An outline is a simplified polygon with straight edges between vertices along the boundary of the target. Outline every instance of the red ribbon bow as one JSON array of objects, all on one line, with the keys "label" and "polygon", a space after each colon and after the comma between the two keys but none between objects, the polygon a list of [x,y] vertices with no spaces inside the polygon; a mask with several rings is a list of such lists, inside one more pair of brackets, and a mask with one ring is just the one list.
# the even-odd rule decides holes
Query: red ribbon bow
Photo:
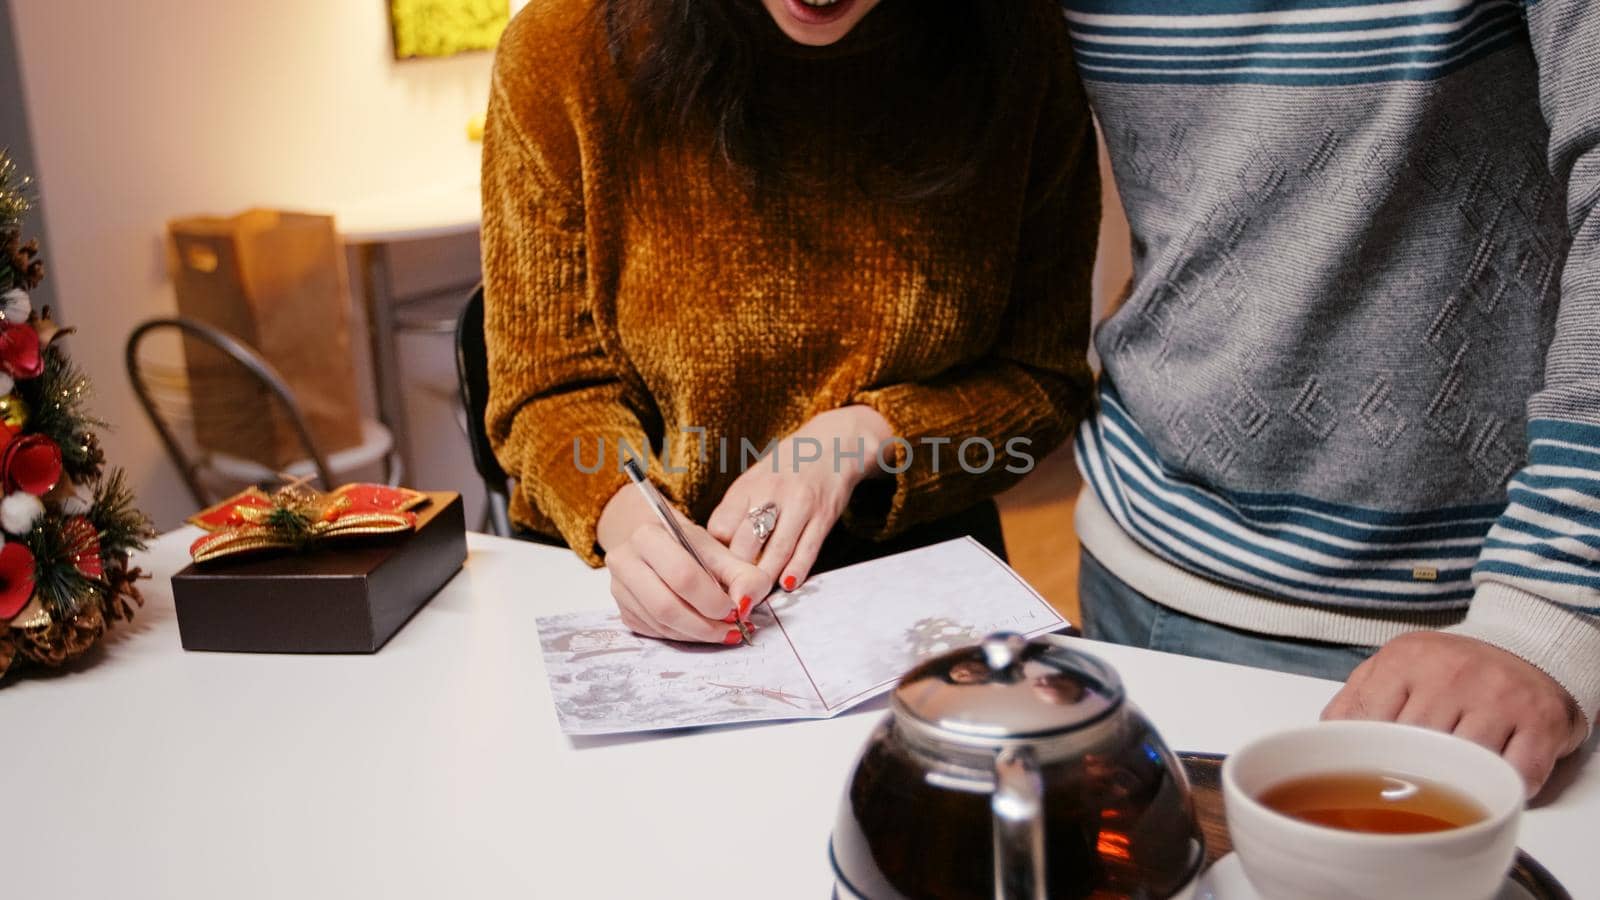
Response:
[{"label": "red ribbon bow", "polygon": [[428,502],[428,496],[418,491],[373,484],[349,484],[325,495],[297,483],[269,494],[254,486],[189,518],[188,522],[211,532],[191,544],[191,558],[196,562],[271,549],[301,550],[327,540],[413,531],[417,520],[413,509]]}]

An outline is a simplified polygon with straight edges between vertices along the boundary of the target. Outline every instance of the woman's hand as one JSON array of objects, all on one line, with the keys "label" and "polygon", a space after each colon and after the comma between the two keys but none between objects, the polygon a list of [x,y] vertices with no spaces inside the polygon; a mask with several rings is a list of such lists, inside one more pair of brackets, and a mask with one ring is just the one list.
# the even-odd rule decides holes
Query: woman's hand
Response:
[{"label": "woman's hand", "polygon": [[714,575],[709,575],[659,521],[638,490],[631,484],[620,489],[605,506],[596,529],[611,577],[611,590],[625,626],[644,636],[683,641],[735,644],[741,639],[736,623],[748,615],[755,599],[765,598],[772,588],[772,579],[758,568],[739,559],[703,529],[679,515],[679,525]]},{"label": "woman's hand", "polygon": [[[880,413],[868,406],[849,406],[819,414],[779,443],[776,450],[739,475],[711,516],[706,527],[712,537],[725,543],[736,559],[757,563],[770,581],[775,581],[792,591],[807,578],[824,541],[844,511],[857,484],[880,470],[876,462],[880,448],[892,437],[892,429]],[[776,507],[776,523],[764,545],[756,533],[748,513],[768,502]]]}]

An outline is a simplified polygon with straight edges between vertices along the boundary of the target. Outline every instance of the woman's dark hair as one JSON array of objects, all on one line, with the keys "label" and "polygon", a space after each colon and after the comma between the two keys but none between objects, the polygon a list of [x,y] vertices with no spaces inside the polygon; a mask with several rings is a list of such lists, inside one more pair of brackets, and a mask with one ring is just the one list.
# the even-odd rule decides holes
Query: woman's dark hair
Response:
[{"label": "woman's dark hair", "polygon": [[[1016,66],[1028,39],[1026,17],[1035,0],[883,0],[837,48],[806,49],[785,39],[759,0],[604,0],[609,51],[633,97],[633,120],[624,126],[645,157],[682,140],[704,141],[751,186],[773,188],[837,184],[842,176],[879,197],[914,200],[958,193],[972,183],[996,134]],[[807,165],[836,147],[848,150],[848,171]],[[832,71],[840,81],[813,81],[812,72]],[[851,43],[871,45],[852,55]]]}]

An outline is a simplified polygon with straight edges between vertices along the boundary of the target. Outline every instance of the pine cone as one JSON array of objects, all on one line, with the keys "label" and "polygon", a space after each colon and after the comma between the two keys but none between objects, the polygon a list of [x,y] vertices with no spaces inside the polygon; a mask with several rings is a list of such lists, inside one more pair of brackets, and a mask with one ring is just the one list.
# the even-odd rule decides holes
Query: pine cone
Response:
[{"label": "pine cone", "polygon": [[0,681],[2,681],[11,668],[13,663],[17,656],[17,650],[10,638],[5,632],[4,626],[0,626]]},{"label": "pine cone", "polygon": [[142,595],[137,586],[139,580],[148,576],[139,568],[125,568],[126,558],[122,563],[109,566],[103,576],[109,586],[106,599],[107,614],[112,621],[131,621],[135,608],[143,605]]},{"label": "pine cone", "polygon": [[5,234],[3,245],[0,249],[5,254],[0,260],[11,267],[16,286],[26,290],[34,290],[44,278],[44,263],[39,258],[39,244],[37,240],[21,241],[20,232],[13,229]]},{"label": "pine cone", "polygon": [[91,605],[67,622],[55,622],[40,628],[20,629],[13,632],[21,655],[31,661],[47,667],[56,668],[82,655],[92,648],[106,631],[105,618],[97,605]]}]

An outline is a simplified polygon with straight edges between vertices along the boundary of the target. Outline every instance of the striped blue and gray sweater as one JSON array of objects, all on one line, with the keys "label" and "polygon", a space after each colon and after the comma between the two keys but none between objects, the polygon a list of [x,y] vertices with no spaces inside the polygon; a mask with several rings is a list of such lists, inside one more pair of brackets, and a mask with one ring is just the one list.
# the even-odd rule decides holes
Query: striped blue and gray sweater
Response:
[{"label": "striped blue and gray sweater", "polygon": [[1089,487],[1078,520],[1085,545],[1120,576],[1162,603],[1226,624],[1283,636],[1374,645],[1411,628],[1443,627],[1482,638],[1537,663],[1571,691],[1591,720],[1600,706],[1600,0],[1065,0],[1079,66],[1104,131],[1133,235],[1135,276],[1129,298],[1095,335],[1105,374],[1099,412],[1078,434],[1079,457]]}]

